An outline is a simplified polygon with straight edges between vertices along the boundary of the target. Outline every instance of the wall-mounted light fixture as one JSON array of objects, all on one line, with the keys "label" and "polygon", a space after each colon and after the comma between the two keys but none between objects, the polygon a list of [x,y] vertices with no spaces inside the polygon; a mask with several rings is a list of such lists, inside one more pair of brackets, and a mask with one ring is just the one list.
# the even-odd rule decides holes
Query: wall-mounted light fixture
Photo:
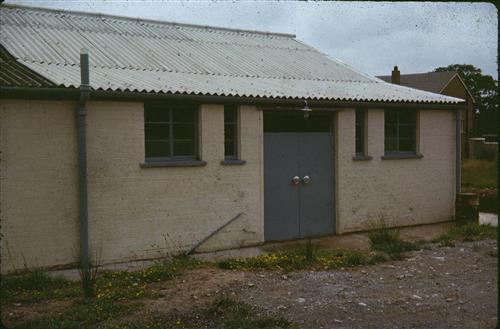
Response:
[{"label": "wall-mounted light fixture", "polygon": [[309,117],[310,116],[310,112],[312,112],[312,110],[308,107],[307,100],[304,100],[305,104],[304,108],[303,108],[300,110],[304,112],[304,118],[306,121]]}]

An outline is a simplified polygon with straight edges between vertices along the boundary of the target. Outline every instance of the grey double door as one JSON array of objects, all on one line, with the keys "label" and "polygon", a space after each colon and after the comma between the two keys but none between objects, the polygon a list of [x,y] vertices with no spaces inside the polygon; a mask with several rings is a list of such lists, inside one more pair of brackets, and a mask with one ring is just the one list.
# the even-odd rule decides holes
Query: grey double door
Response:
[{"label": "grey double door", "polygon": [[264,157],[265,227],[265,241],[284,240],[334,234],[334,206],[333,147],[332,134],[328,132],[264,132]]}]

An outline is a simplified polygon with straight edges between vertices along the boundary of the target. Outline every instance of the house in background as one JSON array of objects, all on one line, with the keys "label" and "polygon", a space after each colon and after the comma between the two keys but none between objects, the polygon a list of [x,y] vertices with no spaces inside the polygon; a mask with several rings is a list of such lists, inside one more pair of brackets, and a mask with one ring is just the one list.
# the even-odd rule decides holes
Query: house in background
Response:
[{"label": "house in background", "polygon": [[459,154],[460,146],[458,114],[464,100],[387,83],[349,68],[287,34],[239,30],[83,13],[0,5],[1,72],[0,77],[0,197],[2,274],[26,267],[67,266],[98,252],[102,264],[159,257],[167,252],[191,249],[220,227],[225,227],[196,249],[200,252],[261,244],[268,241],[297,239],[365,230],[384,218],[387,226],[403,226],[448,221],[454,216],[455,193],[460,185]]},{"label": "house in background", "polygon": [[474,99],[470,91],[465,84],[463,80],[457,72],[434,72],[406,74],[401,75],[396,65],[390,75],[377,77],[387,82],[417,89],[459,98],[466,100],[466,108],[462,111],[461,118],[461,137],[462,157],[466,158],[469,157],[469,138],[473,137],[474,113]]}]

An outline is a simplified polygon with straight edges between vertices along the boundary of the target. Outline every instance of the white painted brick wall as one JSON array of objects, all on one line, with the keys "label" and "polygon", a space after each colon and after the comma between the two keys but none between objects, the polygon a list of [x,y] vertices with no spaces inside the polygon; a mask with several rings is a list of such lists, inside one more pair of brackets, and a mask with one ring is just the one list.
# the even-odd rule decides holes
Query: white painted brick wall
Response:
[{"label": "white painted brick wall", "polygon": [[337,227],[339,233],[368,229],[383,216],[387,225],[400,226],[447,221],[453,216],[455,192],[455,130],[454,115],[453,111],[435,110],[419,110],[420,142],[420,152],[424,157],[420,159],[381,160],[384,153],[384,111],[373,109],[368,110],[368,154],[374,158],[369,161],[352,161],[355,151],[355,110],[346,109],[338,113],[338,121],[337,146],[338,150],[337,171],[338,182],[337,191]]},{"label": "white painted brick wall", "polygon": [[69,102],[0,100],[0,148],[1,152],[0,169],[1,268],[2,273],[14,270],[22,270],[26,266],[33,267],[51,265],[60,265],[74,262],[78,253],[78,214],[76,141],[74,113],[74,105]]},{"label": "white painted brick wall", "polygon": [[[144,127],[143,104],[134,102],[90,102],[87,125],[89,210],[89,226],[92,250],[99,255],[103,263],[156,257],[188,248],[239,212],[244,215],[199,248],[203,251],[263,243],[263,131],[262,112],[254,106],[240,107],[241,133],[241,157],[248,162],[241,166],[223,166],[223,105],[202,105],[200,112],[201,158],[209,163],[205,167],[141,168],[139,164],[144,161]],[[76,261],[78,252],[78,216],[76,138],[73,102],[1,100],[0,109],[0,197],[2,273],[28,266],[32,267],[62,265]],[[337,228],[339,233],[365,229],[382,215],[390,225],[410,225],[448,220],[453,214],[455,144],[453,111],[420,110],[420,149],[424,159],[383,160],[383,110],[369,110],[368,115],[368,154],[374,157],[371,161],[357,162],[352,160],[354,153],[354,109],[345,109],[337,114],[337,188]]]},{"label": "white painted brick wall", "polygon": [[259,243],[263,241],[263,230],[262,203],[259,195],[262,163],[261,152],[262,113],[254,107],[246,106],[241,109],[242,128],[241,133],[242,157],[248,162],[241,166],[224,166],[220,163],[224,156],[223,105],[202,105],[200,111],[200,141],[201,159],[209,163],[204,167],[140,168],[139,164],[145,161],[143,103],[122,103],[96,102],[90,104],[88,117],[89,215],[89,225],[93,249],[101,252],[103,262],[155,257],[165,253],[187,249],[241,211],[242,216],[203,245],[200,250],[213,250]]}]

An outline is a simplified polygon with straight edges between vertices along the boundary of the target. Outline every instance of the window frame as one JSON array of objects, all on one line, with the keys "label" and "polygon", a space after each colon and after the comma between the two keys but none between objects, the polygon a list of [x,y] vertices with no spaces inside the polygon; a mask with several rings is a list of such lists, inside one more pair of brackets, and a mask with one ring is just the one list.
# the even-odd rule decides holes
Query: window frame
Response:
[{"label": "window frame", "polygon": [[[199,121],[199,104],[187,103],[144,103],[144,141],[145,151],[144,156],[146,165],[148,163],[154,164],[157,163],[183,163],[187,165],[193,165],[192,161],[199,161],[199,130],[200,126]],[[149,124],[165,124],[169,126],[168,143],[169,147],[168,156],[163,157],[148,157],[146,147],[148,140],[146,137],[146,126]],[[164,111],[168,111],[168,121],[146,121],[146,114],[148,107],[163,108]],[[193,155],[175,155],[174,150],[174,142],[191,141],[193,142]],[[193,139],[183,139],[175,138],[175,126],[180,124],[193,126]],[[193,118],[192,122],[174,121],[174,111],[179,110],[177,111],[188,110],[184,108],[187,107],[193,111]]]},{"label": "window frame", "polygon": [[[384,109],[384,158],[396,157],[421,157],[419,153],[419,114],[418,110],[414,109]],[[407,151],[408,150],[400,151],[400,143],[402,138],[400,135],[400,127],[413,127],[413,144],[412,146],[413,150]],[[387,150],[387,132],[388,126],[392,126],[396,128],[396,136],[390,137],[396,141],[396,150]],[[400,116],[404,113],[411,113],[413,118],[412,122],[411,124],[405,123],[401,123]],[[396,123],[388,125],[387,120],[388,114],[396,114]]]}]

